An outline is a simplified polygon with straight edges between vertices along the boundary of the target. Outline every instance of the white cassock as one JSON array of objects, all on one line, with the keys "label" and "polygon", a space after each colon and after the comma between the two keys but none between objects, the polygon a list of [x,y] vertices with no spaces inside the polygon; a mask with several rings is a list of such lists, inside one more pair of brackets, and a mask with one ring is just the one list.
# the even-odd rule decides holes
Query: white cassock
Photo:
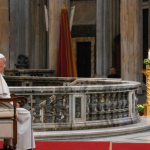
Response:
[{"label": "white cassock", "polygon": [[[31,134],[31,132],[33,136],[33,132],[31,129],[31,116],[29,111],[23,108],[17,108],[17,115],[18,113],[17,120],[17,150],[24,150],[28,149],[35,148],[35,142],[34,138]],[[10,98],[10,94],[9,89],[1,73],[0,76],[0,98]],[[12,104],[5,102],[7,103],[3,102],[5,103],[0,103],[0,111],[13,111],[12,106]],[[8,144],[12,145],[12,141],[5,140],[5,142],[10,143]]]}]

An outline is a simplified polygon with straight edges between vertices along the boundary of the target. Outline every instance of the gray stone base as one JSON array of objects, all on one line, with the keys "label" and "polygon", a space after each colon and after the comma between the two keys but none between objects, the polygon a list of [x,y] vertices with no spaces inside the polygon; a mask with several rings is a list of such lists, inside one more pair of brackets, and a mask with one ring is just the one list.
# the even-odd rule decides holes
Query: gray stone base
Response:
[{"label": "gray stone base", "polygon": [[67,140],[84,139],[90,138],[107,137],[117,135],[121,135],[135,133],[143,131],[148,130],[150,129],[150,118],[148,117],[141,117],[141,121],[135,124],[123,126],[115,127],[106,128],[96,129],[82,130],[64,131],[56,131],[38,132],[34,132],[34,137],[35,135],[36,140]]},{"label": "gray stone base", "polygon": [[103,120],[91,121],[82,122],[66,123],[56,123],[58,124],[54,123],[35,123],[33,124],[33,128],[35,132],[54,131],[58,131],[71,130],[81,130],[94,129],[103,128],[112,127],[121,126],[125,125],[132,124],[139,122],[141,118],[140,118],[139,114],[136,114],[131,117],[120,118],[114,119]]}]

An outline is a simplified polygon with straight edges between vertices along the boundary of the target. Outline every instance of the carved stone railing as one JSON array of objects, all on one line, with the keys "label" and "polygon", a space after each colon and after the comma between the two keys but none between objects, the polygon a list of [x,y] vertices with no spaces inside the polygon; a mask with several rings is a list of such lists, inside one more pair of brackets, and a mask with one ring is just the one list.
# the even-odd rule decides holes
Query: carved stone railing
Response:
[{"label": "carved stone railing", "polygon": [[137,102],[138,100],[135,93],[137,89],[140,85],[140,83],[136,82],[116,80],[96,79],[79,79],[69,84],[71,86],[64,86],[32,87],[10,87],[10,91],[15,94],[24,96],[28,98],[28,103],[23,107],[32,112],[33,116],[33,129],[36,131],[45,131],[62,130],[66,130],[85,129],[106,127],[123,125],[135,123],[140,121],[140,117],[137,111]]},{"label": "carved stone railing", "polygon": [[[28,76],[37,77],[52,77],[56,76],[54,74],[55,70],[45,69],[5,69],[4,72],[5,75],[9,77],[22,76],[22,77],[26,76],[30,77]],[[10,78],[7,79],[11,80],[13,78],[8,79]]]},{"label": "carved stone railing", "polygon": [[70,77],[66,78],[51,77],[47,77],[33,76],[4,76],[5,79],[9,87],[10,86],[62,86],[67,85],[71,82],[77,79],[75,78]]},{"label": "carved stone railing", "polygon": [[117,92],[113,93],[109,93],[93,94],[87,94],[87,102],[86,107],[87,105],[87,109],[86,113],[88,117],[86,119],[87,121],[100,120],[106,120],[111,119],[124,118],[129,116],[129,110],[128,105],[129,103],[128,98],[129,92]]}]

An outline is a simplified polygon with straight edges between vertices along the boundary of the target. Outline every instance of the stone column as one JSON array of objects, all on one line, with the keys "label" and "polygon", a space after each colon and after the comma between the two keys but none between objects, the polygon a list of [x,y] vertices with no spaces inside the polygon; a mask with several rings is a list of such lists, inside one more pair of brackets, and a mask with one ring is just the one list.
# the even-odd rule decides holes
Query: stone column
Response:
[{"label": "stone column", "polygon": [[68,15],[70,19],[70,0],[66,0],[66,6],[68,10]]},{"label": "stone column", "polygon": [[109,8],[109,0],[97,0],[96,3],[96,77],[107,77],[108,74],[110,69],[110,55],[109,42],[108,38],[109,39]]},{"label": "stone column", "polygon": [[[49,52],[48,57],[49,55],[48,60],[49,58],[48,63],[48,68],[54,70],[58,69],[57,68],[57,61],[58,49],[59,39],[60,23],[61,9],[63,5],[63,0],[50,0],[49,3]],[[66,0],[67,4],[67,7],[69,7],[69,0]]]},{"label": "stone column", "polygon": [[7,68],[9,68],[9,4],[8,0],[0,0],[0,53],[4,54],[7,60]]},{"label": "stone column", "polygon": [[123,80],[140,81],[141,83],[142,79],[142,75],[143,76],[141,72],[143,65],[143,59],[142,40],[143,40],[142,35],[142,0],[121,0],[121,23],[120,21],[121,29],[121,76]]},{"label": "stone column", "polygon": [[[109,23],[110,29],[109,31],[110,39],[109,49],[111,50],[110,54],[111,52],[110,61],[110,66],[112,66],[116,67],[115,61],[116,62],[115,58],[116,50],[115,46],[115,42],[114,40],[116,36],[120,34],[120,0],[109,0],[109,16],[110,14],[109,21],[110,19]],[[117,67],[116,69],[118,69]]]}]

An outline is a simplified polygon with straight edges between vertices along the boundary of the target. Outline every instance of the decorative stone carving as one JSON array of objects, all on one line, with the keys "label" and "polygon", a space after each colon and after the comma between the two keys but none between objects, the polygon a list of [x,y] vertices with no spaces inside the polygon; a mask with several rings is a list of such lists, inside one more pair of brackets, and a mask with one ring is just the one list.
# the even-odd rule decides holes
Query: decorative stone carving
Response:
[{"label": "decorative stone carving", "polygon": [[90,102],[89,106],[90,110],[90,120],[97,120],[97,111],[98,113],[97,108],[97,102],[96,95],[94,94],[90,94]]},{"label": "decorative stone carving", "polygon": [[56,118],[55,122],[61,122],[62,118],[62,106],[63,108],[62,103],[62,95],[61,97],[60,95],[56,97],[56,103],[55,108],[56,112],[55,116]]},{"label": "decorative stone carving", "polygon": [[124,91],[123,95],[123,99],[122,100],[123,104],[122,105],[122,109],[126,108],[126,106],[128,102],[126,98],[126,93]]},{"label": "decorative stone carving", "polygon": [[90,119],[90,115],[89,117],[90,110],[89,106],[90,102],[90,95],[87,94],[86,97],[86,121],[89,121]]},{"label": "decorative stone carving", "polygon": [[98,111],[102,112],[101,113],[106,111],[104,109],[105,105],[105,95],[103,94],[99,94],[98,97]]},{"label": "decorative stone carving", "polygon": [[35,118],[34,122],[36,123],[40,123],[41,122],[40,119],[41,115],[40,114],[41,105],[40,107],[40,99],[38,95],[35,99],[35,101],[36,105],[34,106],[35,110],[35,115],[34,116]]},{"label": "decorative stone carving", "polygon": [[121,93],[118,93],[117,98],[117,108],[120,109],[121,109],[122,104]]},{"label": "decorative stone carving", "polygon": [[27,57],[23,55],[19,55],[18,57],[17,64],[15,64],[16,68],[19,69],[28,69],[29,67],[29,61],[28,57]]},{"label": "decorative stone carving", "polygon": [[105,94],[99,94],[98,97],[98,111],[99,109],[98,116],[98,120],[104,120],[105,118],[105,109],[104,111],[105,103]]},{"label": "decorative stone carving", "polygon": [[116,108],[117,106],[117,98],[116,97],[117,93],[113,93],[112,96],[112,105],[111,106],[112,118],[115,119],[118,117]]},{"label": "decorative stone carving", "polygon": [[65,95],[63,99],[63,111],[64,117],[63,121],[65,122],[69,122],[69,99],[68,95]]},{"label": "decorative stone carving", "polygon": [[44,114],[45,118],[45,123],[52,123],[52,117],[51,113],[52,107],[50,103],[50,98],[48,97],[46,97],[46,104],[44,108],[45,108],[45,116]]},{"label": "decorative stone carving", "polygon": [[116,93],[113,93],[112,96],[112,105],[111,109],[114,110],[116,110],[117,102],[116,97]]},{"label": "decorative stone carving", "polygon": [[110,96],[111,96],[109,92],[107,95],[106,93],[106,99],[105,104],[106,108],[105,106],[106,110],[105,112],[106,114],[106,119],[111,119],[112,117],[111,116],[111,112],[110,108],[112,104],[112,102],[110,100]]},{"label": "decorative stone carving", "polygon": [[65,117],[64,113],[63,115],[64,111],[62,110],[66,107],[63,107],[63,96],[61,95],[57,95],[56,98],[55,110],[56,110],[55,118],[55,122],[59,123],[63,122],[63,121]]},{"label": "decorative stone carving", "polygon": [[[115,81],[119,84],[111,86],[110,82],[109,80],[110,87],[108,90],[108,84],[105,89],[105,84],[107,84],[107,80],[106,82],[104,78],[100,83],[99,79],[86,79],[84,83],[80,78],[71,83],[75,83],[74,85],[51,87],[53,86],[47,87],[32,87],[32,91],[30,87],[20,87],[18,88],[10,87],[10,91],[15,94],[20,95],[20,94],[26,96],[29,104],[26,104],[28,110],[30,110],[30,105],[31,101],[30,98],[33,98],[32,103],[33,101],[33,106],[32,111],[34,111],[33,116],[34,123],[33,126],[36,131],[45,131],[70,130],[70,129],[74,130],[106,127],[110,126],[114,126],[134,123],[139,121],[140,117],[136,111],[135,111],[135,103],[137,103],[137,99],[135,94],[134,94],[137,89],[139,83],[133,82],[127,85],[127,81]],[[71,100],[75,97],[82,97],[82,108],[81,106],[82,113],[82,117],[78,119],[74,118],[75,105],[74,101]],[[127,87],[122,89],[120,85],[124,84],[120,82],[125,82],[124,87],[127,86]],[[134,110],[129,111],[133,105]],[[115,86],[120,86],[120,89],[115,88]],[[114,85],[114,80],[112,82]]]},{"label": "decorative stone carving", "polygon": [[79,97],[78,96],[75,100],[75,118],[81,118],[81,98]]},{"label": "decorative stone carving", "polygon": [[106,93],[106,102],[105,103],[106,107],[106,111],[110,112],[110,108],[112,104],[112,102],[110,100],[110,96],[111,96],[109,92],[107,95]]}]

